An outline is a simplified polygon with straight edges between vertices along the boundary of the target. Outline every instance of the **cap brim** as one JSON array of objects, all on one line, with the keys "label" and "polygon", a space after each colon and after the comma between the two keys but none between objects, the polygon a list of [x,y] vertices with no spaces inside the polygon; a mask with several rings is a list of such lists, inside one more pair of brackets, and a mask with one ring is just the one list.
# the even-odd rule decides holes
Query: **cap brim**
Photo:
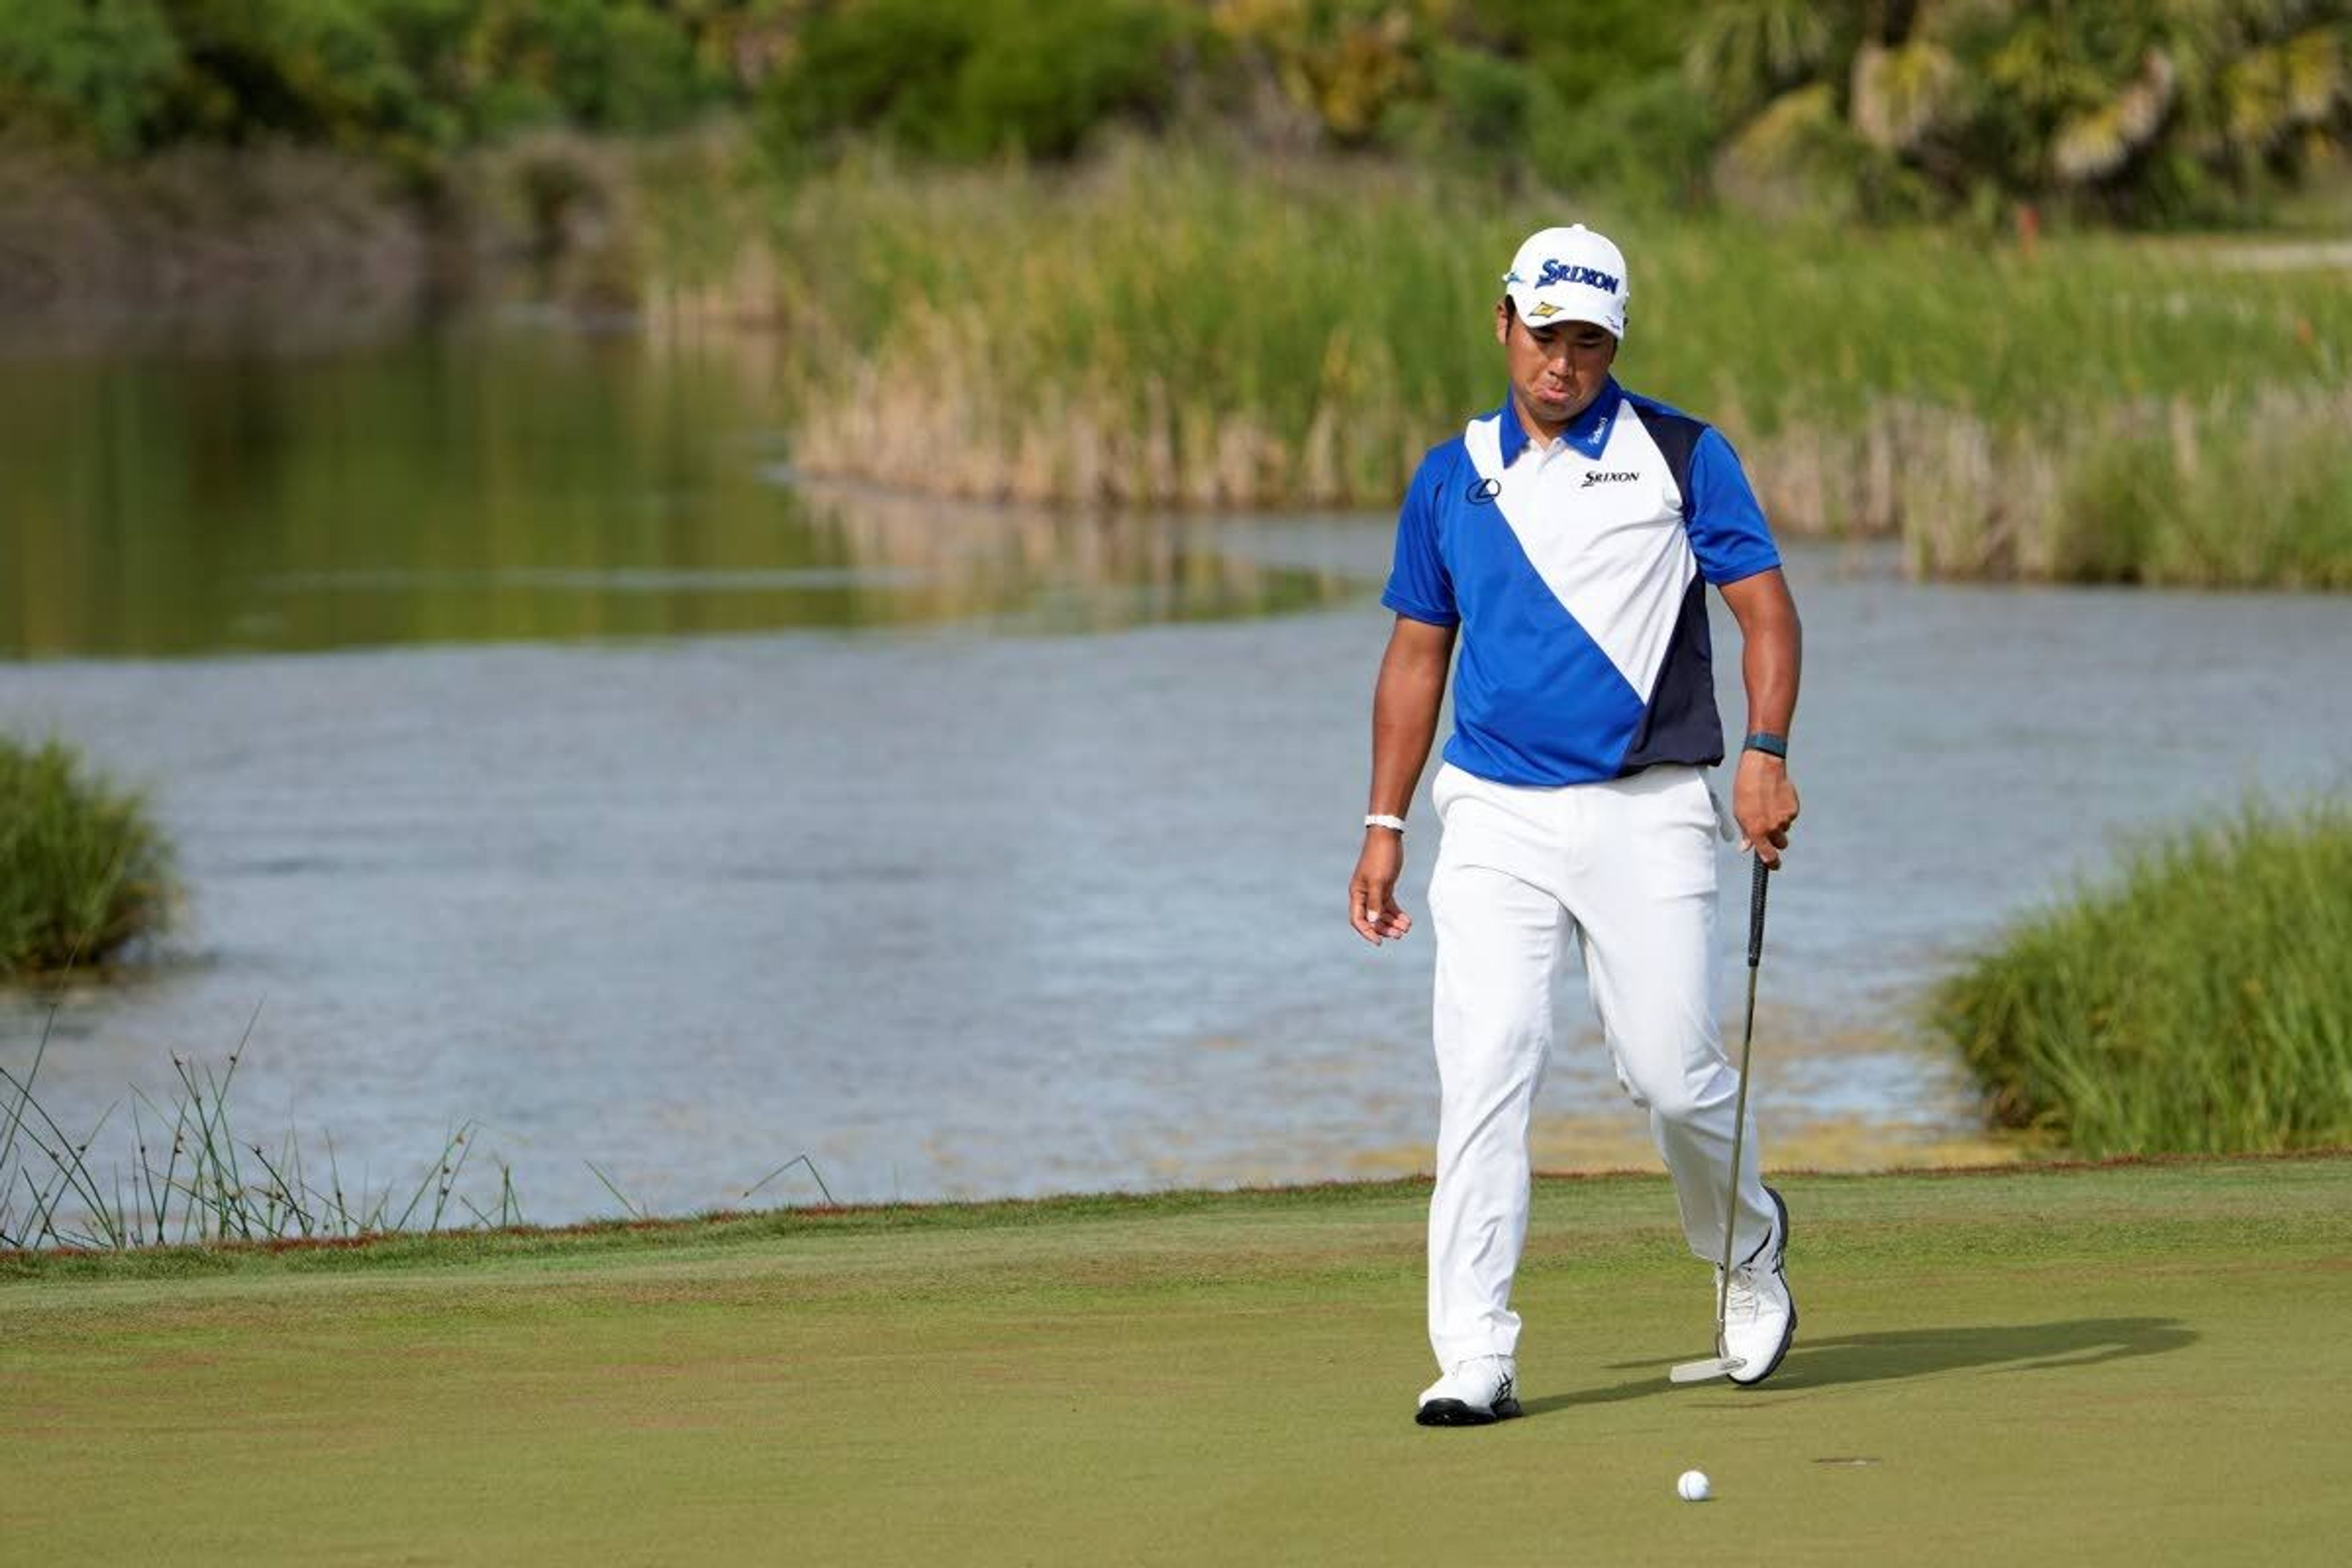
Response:
[{"label": "cap brim", "polygon": [[1598,325],[1618,336],[1622,336],[1612,301],[1583,290],[1561,289],[1546,295],[1514,285],[1506,290],[1519,317],[1533,328],[1543,328],[1574,322]]}]

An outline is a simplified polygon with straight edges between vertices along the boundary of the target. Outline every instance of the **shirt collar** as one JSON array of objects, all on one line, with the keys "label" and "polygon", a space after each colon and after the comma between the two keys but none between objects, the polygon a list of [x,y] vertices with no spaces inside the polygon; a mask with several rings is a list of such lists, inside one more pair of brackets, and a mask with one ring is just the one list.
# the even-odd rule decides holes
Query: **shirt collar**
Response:
[{"label": "shirt collar", "polygon": [[[1596,460],[1601,456],[1622,404],[1622,392],[1612,374],[1591,405],[1561,433],[1567,444],[1588,459]],[[1498,414],[1499,458],[1502,467],[1509,468],[1530,440],[1518,417],[1513,400],[1507,396]]]}]

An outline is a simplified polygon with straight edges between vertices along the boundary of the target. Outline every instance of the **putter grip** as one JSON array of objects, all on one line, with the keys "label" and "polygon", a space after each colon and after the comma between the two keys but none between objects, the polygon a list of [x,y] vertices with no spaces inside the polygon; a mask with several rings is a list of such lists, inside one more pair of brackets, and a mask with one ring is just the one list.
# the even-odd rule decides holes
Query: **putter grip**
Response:
[{"label": "putter grip", "polygon": [[1759,856],[1754,858],[1750,900],[1748,965],[1752,970],[1760,964],[1770,868]]}]

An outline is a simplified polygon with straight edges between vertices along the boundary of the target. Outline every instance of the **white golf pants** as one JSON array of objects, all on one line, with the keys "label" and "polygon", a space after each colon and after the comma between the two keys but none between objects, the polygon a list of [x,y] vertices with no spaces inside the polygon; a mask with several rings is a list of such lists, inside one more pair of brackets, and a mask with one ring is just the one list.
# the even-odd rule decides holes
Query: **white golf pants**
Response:
[{"label": "white golf pants", "polygon": [[[1514,787],[1484,780],[1447,764],[1432,784],[1443,837],[1428,897],[1436,941],[1433,1037],[1441,1085],[1441,1113],[1429,1236],[1428,1310],[1431,1342],[1442,1369],[1475,1355],[1515,1354],[1521,1322],[1508,1302],[1527,1230],[1530,1192],[1528,1124],[1553,1034],[1553,977],[1571,941],[1580,952],[1591,994],[1621,1083],[1650,1116],[1653,1136],[1675,1184],[1685,1233],[1695,1255],[1720,1262],[1739,1076],[1723,1051],[1712,995],[1717,812],[1700,769],[1657,765],[1625,779],[1557,788]],[[1758,1252],[1769,1238],[1772,1214],[1759,1176],[1759,1150],[1751,1116],[1739,1173],[1735,1261]]]}]

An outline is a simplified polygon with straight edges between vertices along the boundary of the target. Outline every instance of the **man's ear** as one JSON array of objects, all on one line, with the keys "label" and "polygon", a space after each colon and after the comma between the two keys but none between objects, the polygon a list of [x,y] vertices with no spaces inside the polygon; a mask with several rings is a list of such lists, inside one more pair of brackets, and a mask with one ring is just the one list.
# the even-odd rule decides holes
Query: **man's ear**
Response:
[{"label": "man's ear", "polygon": [[1507,344],[1510,322],[1515,313],[1511,301],[1507,297],[1497,301],[1495,309],[1496,323],[1496,337],[1498,344]]}]

